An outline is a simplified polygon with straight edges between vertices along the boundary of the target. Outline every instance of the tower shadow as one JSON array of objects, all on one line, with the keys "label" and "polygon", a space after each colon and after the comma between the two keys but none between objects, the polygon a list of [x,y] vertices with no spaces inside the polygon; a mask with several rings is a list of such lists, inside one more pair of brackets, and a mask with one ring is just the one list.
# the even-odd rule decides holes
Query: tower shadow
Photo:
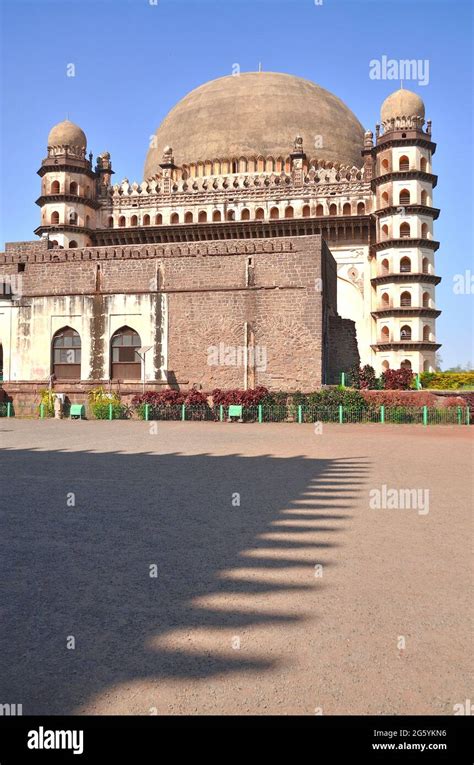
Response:
[{"label": "tower shadow", "polygon": [[[269,629],[290,627],[300,620],[324,618],[319,613],[304,614],[292,608],[261,607],[261,597],[287,592],[297,598],[300,591],[317,586],[313,573],[314,563],[325,557],[325,565],[335,565],[345,520],[349,518],[369,464],[363,459],[324,459],[169,454],[144,454],[19,450],[4,449],[2,453],[1,490],[1,656],[0,703],[22,703],[24,714],[70,714],[93,697],[116,685],[150,679],[192,680],[230,673],[267,672],[284,659],[273,654],[254,655],[230,649],[228,634],[259,625]],[[213,651],[193,638],[205,631],[221,634],[226,650]],[[295,582],[285,573],[305,566],[309,576]],[[75,650],[67,650],[67,640],[74,637]],[[188,637],[174,644],[173,634]]]}]

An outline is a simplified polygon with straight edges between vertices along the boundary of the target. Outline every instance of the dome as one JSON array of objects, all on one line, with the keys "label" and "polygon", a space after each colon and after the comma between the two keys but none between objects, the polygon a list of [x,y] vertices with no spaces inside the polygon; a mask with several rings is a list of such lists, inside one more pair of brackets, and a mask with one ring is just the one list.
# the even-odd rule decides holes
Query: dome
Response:
[{"label": "dome", "polygon": [[82,129],[70,121],[68,120],[64,120],[53,127],[50,131],[48,137],[48,146],[69,146],[84,149],[87,147],[87,141],[86,136]]},{"label": "dome", "polygon": [[145,180],[158,173],[164,147],[171,145],[176,165],[181,165],[199,161],[260,155],[286,158],[291,153],[296,135],[302,136],[304,150],[308,156],[352,166],[362,167],[361,153],[364,141],[364,129],[350,109],[337,97],[310,81],[287,74],[264,72],[252,72],[231,75],[210,81],[190,92],[169,112],[156,132],[155,146],[148,151],[144,171]]},{"label": "dome", "polygon": [[387,97],[383,103],[381,109],[381,118],[382,124],[398,117],[416,117],[424,119],[425,115],[425,109],[423,100],[415,93],[411,91],[403,89],[399,89]]}]

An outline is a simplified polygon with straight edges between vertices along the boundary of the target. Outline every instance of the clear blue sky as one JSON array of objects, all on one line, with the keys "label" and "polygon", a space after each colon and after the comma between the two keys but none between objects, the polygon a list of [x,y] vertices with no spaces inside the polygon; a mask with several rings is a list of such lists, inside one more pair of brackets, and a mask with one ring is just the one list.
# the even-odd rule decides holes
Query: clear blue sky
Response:
[{"label": "clear blue sky", "polygon": [[[33,230],[39,223],[39,209],[33,202],[39,196],[40,180],[36,173],[45,154],[49,127],[68,116],[85,130],[92,153],[110,151],[117,179],[141,180],[149,138],[170,108],[187,92],[206,81],[230,73],[237,62],[243,71],[257,70],[259,61],[265,70],[287,72],[313,80],[344,100],[366,128],[374,129],[382,100],[399,85],[395,81],[369,79],[369,61],[382,58],[429,60],[429,84],[404,83],[425,98],[427,117],[433,121],[433,140],[438,143],[433,170],[440,176],[433,203],[443,210],[434,232],[441,245],[437,255],[437,272],[444,278],[437,291],[437,302],[443,313],[437,323],[444,367],[474,360],[472,345],[472,312],[474,285],[470,294],[458,295],[453,293],[453,275],[472,269],[473,219],[472,194],[473,91],[472,0],[324,0],[321,6],[310,0],[217,0],[157,0],[86,0],[2,0],[2,74],[3,112],[1,142],[2,189],[0,245],[5,241],[34,239]],[[65,76],[68,63],[75,63],[76,77]]]}]

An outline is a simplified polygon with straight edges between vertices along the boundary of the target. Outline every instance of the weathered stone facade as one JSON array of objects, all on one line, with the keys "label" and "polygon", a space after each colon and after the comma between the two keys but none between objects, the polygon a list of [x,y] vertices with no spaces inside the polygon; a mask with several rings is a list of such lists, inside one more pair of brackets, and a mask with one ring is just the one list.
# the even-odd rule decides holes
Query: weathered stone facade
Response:
[{"label": "weathered stone facade", "polygon": [[[80,334],[82,351],[80,380],[96,385],[110,382],[110,341],[116,329],[126,324],[139,333],[142,344],[154,350],[145,357],[144,381],[149,388],[167,385],[186,387],[196,386],[202,389],[265,386],[271,389],[311,390],[328,381],[338,370],[331,361],[337,305],[335,260],[319,235],[239,242],[210,241],[197,244],[59,250],[48,248],[48,241],[9,246],[0,260],[2,271],[21,277],[21,297],[12,296],[9,306],[1,308],[3,326],[9,325],[4,346],[9,362],[5,377],[13,383],[48,379],[50,372],[50,339],[65,323]],[[264,361],[255,352],[253,363],[244,363],[252,346],[264,353]],[[353,327],[352,355],[345,358],[346,365],[358,360]],[[225,351],[244,348],[240,362]],[[212,350],[220,351],[219,363],[213,363]],[[25,270],[18,274],[20,264]]]}]

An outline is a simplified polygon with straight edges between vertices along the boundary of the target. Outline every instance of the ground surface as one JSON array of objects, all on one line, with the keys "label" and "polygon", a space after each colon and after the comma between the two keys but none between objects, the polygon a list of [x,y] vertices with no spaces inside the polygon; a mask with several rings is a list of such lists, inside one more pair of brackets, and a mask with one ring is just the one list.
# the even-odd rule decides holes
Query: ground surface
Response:
[{"label": "ground surface", "polygon": [[[326,425],[319,435],[312,425],[282,424],[158,423],[130,422],[42,422],[1,420],[0,604],[1,644],[0,703],[23,703],[23,713],[199,713],[356,714],[449,714],[473,694],[469,674],[470,550],[472,494],[472,455],[469,427]],[[370,509],[368,492],[385,484],[389,488],[429,489],[429,513],[421,514],[415,509]],[[158,576],[149,577],[154,563]]]}]

